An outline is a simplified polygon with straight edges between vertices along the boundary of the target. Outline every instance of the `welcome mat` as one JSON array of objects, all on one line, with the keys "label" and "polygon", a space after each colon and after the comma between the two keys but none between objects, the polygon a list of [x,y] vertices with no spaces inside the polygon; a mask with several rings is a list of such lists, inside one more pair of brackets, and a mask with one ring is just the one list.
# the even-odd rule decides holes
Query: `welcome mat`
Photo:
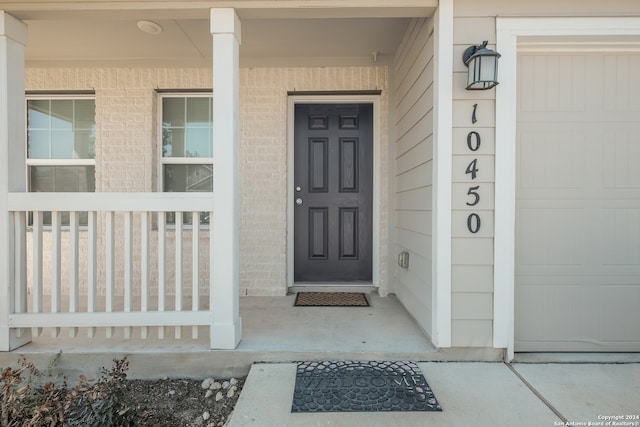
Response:
[{"label": "welcome mat", "polygon": [[361,306],[362,307],[368,307],[369,303],[364,293],[327,292],[299,292],[296,297],[294,306],[305,306],[326,307],[330,306],[351,307]]},{"label": "welcome mat", "polygon": [[407,361],[371,361],[335,361],[331,362],[298,362],[292,408],[291,413],[310,412],[421,411],[442,411],[440,406],[421,371],[415,363]]}]

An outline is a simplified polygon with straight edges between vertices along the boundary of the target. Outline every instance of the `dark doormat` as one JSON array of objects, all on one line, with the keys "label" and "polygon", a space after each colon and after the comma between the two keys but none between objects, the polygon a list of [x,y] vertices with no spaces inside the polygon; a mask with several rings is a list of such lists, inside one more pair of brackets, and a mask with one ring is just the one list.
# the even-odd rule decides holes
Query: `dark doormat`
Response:
[{"label": "dark doormat", "polygon": [[329,292],[299,292],[296,297],[294,306],[304,306],[327,307],[331,306],[348,307],[368,307],[369,303],[364,293]]},{"label": "dark doormat", "polygon": [[415,363],[407,361],[379,361],[335,361],[331,362],[298,362],[292,409],[291,413],[308,412],[354,412],[407,411],[442,411],[440,406],[421,371]]}]

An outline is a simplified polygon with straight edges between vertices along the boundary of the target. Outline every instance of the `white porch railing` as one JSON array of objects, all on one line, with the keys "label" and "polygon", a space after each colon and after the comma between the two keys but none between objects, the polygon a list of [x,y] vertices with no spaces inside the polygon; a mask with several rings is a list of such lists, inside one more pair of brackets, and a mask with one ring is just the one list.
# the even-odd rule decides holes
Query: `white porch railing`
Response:
[{"label": "white porch railing", "polygon": [[[210,260],[212,238],[209,226],[200,224],[201,211],[213,216],[213,198],[211,193],[9,193],[8,206],[13,225],[14,281],[14,310],[9,315],[9,327],[19,336],[30,333],[37,335],[45,328],[50,328],[56,336],[61,328],[68,328],[74,337],[79,328],[86,328],[90,337],[94,336],[96,328],[104,328],[110,338],[117,326],[123,328],[125,338],[130,338],[133,327],[140,327],[141,338],[147,338],[149,327],[157,327],[159,338],[165,338],[165,327],[175,327],[175,338],[181,338],[182,327],[192,327],[192,338],[197,338],[198,326],[213,326]],[[51,225],[43,223],[44,212],[51,212]],[[175,224],[167,224],[167,214],[175,214]]]}]

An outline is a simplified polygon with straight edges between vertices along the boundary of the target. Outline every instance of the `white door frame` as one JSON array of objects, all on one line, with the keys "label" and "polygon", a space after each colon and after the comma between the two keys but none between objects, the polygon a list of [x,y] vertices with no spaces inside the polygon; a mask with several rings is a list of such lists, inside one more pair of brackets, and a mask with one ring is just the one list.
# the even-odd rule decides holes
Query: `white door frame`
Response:
[{"label": "white door frame", "polygon": [[494,297],[494,347],[507,349],[506,361],[510,361],[514,358],[515,324],[514,306],[515,280],[516,151],[517,65],[518,44],[524,42],[535,42],[535,37],[550,36],[640,36],[640,18],[635,17],[607,18],[502,18],[498,17],[496,22],[497,38],[496,50],[502,55],[499,68],[510,72],[500,74],[500,83],[496,89],[496,135],[495,174]]},{"label": "white door frame", "polygon": [[303,95],[289,96],[288,101],[287,137],[288,141],[287,166],[287,287],[295,285],[294,278],[294,200],[295,196],[294,185],[294,134],[295,104],[315,104],[368,103],[373,105],[373,180],[372,245],[372,286],[379,287],[380,281],[380,267],[381,263],[380,254],[381,235],[380,210],[381,191],[380,176],[381,152],[380,145],[380,95],[350,95]]}]

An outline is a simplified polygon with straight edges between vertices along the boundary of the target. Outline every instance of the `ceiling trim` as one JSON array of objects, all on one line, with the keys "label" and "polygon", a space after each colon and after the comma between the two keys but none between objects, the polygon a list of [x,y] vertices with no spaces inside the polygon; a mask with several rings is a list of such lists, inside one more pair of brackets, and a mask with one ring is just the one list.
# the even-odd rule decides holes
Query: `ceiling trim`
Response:
[{"label": "ceiling trim", "polygon": [[68,1],[38,0],[0,1],[0,9],[8,12],[15,17],[22,20],[36,20],[45,19],[50,20],[67,19],[71,17],[84,18],[91,17],[97,19],[143,19],[195,19],[208,18],[210,8],[234,8],[241,19],[304,18],[348,18],[403,17],[432,17],[437,7],[437,0],[395,0],[391,3],[387,0],[233,0],[213,1],[209,0],[197,1],[160,1],[156,0],[142,1],[106,1],[102,0]]}]

